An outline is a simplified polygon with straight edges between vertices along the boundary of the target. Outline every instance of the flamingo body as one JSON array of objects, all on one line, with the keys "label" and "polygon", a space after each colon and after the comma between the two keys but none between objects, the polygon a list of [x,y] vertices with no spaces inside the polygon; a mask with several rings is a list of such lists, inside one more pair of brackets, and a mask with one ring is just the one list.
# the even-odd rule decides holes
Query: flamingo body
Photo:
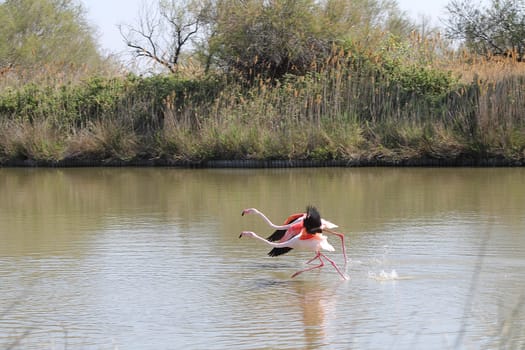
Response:
[{"label": "flamingo body", "polygon": [[[290,228],[277,230],[271,235],[267,239],[272,242],[276,241],[281,242],[287,241],[300,232],[299,227],[296,225],[304,219],[304,213],[298,213],[289,216],[285,221],[285,225],[291,225]],[[280,248],[274,248],[267,254],[272,257],[281,255],[286,253],[293,249],[293,247],[284,247]],[[297,227],[293,227],[294,223]]]}]

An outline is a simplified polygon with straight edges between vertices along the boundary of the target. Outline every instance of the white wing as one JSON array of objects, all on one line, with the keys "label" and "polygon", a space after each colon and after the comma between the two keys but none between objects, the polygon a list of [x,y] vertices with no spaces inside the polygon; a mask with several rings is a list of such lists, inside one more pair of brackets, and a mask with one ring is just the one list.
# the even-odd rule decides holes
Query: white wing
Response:
[{"label": "white wing", "polygon": [[322,219],[321,218],[322,226],[320,226],[324,229],[331,229],[336,228],[339,226],[329,221]]}]

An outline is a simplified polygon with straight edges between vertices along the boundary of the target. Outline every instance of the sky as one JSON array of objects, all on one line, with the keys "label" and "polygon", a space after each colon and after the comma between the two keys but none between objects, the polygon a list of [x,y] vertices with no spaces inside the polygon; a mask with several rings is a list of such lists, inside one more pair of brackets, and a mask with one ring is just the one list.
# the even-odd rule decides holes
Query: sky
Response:
[{"label": "sky", "polygon": [[[118,24],[131,24],[135,23],[144,0],[81,0],[87,11],[88,19],[93,27],[97,28],[99,42],[104,52],[108,54],[122,54],[128,51],[123,41],[118,28]],[[431,1],[411,0],[397,0],[401,10],[405,11],[408,15],[416,19],[421,15],[427,16],[431,18],[433,24],[440,25],[439,18],[444,16],[444,9],[450,0],[435,0]]]}]

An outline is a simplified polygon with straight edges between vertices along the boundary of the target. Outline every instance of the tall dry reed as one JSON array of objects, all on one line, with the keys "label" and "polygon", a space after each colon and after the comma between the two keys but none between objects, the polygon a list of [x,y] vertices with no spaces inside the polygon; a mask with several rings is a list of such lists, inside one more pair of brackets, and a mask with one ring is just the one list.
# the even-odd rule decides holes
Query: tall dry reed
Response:
[{"label": "tall dry reed", "polygon": [[92,77],[75,82],[43,84],[25,84],[0,91],[0,154],[3,160],[22,158],[51,160],[70,159],[116,160],[155,159],[177,160],[250,159],[382,160],[391,161],[431,158],[450,160],[465,158],[501,158],[519,162],[525,160],[525,129],[523,112],[525,108],[525,74],[522,63],[502,61],[477,61],[463,57],[437,56],[428,54],[428,49],[436,50],[437,42],[425,42],[417,38],[408,46],[388,48],[378,53],[335,50],[332,56],[303,76],[286,76],[278,81],[262,78],[248,86],[229,77],[218,76],[195,79],[157,76],[144,78],[130,76],[113,78]]}]

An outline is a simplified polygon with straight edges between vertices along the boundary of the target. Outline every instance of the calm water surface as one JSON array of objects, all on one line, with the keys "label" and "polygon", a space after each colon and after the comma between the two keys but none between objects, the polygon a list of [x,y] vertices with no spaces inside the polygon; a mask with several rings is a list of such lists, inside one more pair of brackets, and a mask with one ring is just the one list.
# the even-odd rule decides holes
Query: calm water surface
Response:
[{"label": "calm water surface", "polygon": [[[0,348],[29,349],[395,349],[432,349],[525,348],[525,169],[400,169],[392,168],[241,170],[197,170],[158,168],[96,169],[0,169]],[[268,248],[258,241],[237,237],[242,230],[252,230],[266,237],[271,231],[259,217],[239,215],[244,207],[257,207],[277,222],[313,203],[326,218],[338,224],[347,237],[348,263],[345,269],[351,279],[343,282],[331,266],[289,279],[314,254],[295,251],[277,258],[267,257]],[[330,238],[337,251],[327,254],[343,267],[339,241]]]}]

